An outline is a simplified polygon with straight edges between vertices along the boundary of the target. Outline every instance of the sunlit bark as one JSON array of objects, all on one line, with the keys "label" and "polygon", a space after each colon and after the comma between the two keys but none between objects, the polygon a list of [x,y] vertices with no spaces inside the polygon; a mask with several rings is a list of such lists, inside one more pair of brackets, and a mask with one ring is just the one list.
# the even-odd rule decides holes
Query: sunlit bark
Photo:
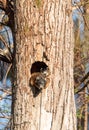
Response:
[{"label": "sunlit bark", "polygon": [[[15,18],[16,40],[16,57],[15,78],[13,90],[13,105],[12,103],[13,111],[12,109],[13,115],[13,120],[12,129],[15,130],[76,130],[76,117],[74,101],[73,80],[73,41],[74,43],[73,36],[73,30],[71,8],[71,0],[47,0],[43,1],[35,0],[36,1],[28,0],[16,0],[16,11]],[[29,85],[30,73],[30,69],[33,62],[36,61],[43,61],[49,66],[50,70],[50,84],[47,89],[43,90],[38,96],[34,98],[31,89]]]}]

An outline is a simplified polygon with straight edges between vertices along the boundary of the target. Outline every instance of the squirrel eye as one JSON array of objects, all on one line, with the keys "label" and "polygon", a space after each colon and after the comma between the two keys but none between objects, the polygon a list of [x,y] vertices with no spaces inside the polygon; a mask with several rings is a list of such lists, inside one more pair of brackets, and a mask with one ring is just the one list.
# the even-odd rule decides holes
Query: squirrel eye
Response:
[{"label": "squirrel eye", "polygon": [[37,75],[36,80],[39,80],[41,78],[38,76]]}]

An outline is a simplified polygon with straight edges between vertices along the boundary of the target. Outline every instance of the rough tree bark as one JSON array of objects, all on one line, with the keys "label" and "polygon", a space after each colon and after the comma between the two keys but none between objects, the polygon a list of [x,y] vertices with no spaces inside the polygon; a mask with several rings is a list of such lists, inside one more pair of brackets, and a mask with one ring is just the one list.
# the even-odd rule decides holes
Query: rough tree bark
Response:
[{"label": "rough tree bark", "polygon": [[[71,0],[33,0],[16,0],[15,24],[16,34],[16,58],[15,75],[14,82],[13,93],[12,114],[13,112],[12,121],[12,130],[76,130],[76,115],[74,99],[73,80],[73,30],[71,6]],[[31,77],[30,71],[32,63],[36,61],[43,61],[49,66],[51,74],[50,75],[50,84],[47,89],[43,90],[38,96],[34,98],[29,83],[30,75]]]}]

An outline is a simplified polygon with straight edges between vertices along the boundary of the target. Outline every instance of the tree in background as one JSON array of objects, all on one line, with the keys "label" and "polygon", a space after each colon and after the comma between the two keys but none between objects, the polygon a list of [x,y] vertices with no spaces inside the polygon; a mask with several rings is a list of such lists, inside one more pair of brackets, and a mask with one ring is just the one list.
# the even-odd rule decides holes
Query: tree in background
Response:
[{"label": "tree in background", "polygon": [[[78,130],[84,129],[82,130],[87,130],[89,126],[87,125],[89,124],[88,121],[88,106],[89,98],[88,94],[89,96],[89,91],[88,87],[89,89],[88,83],[89,85],[89,62],[88,64],[89,56],[88,52],[89,48],[89,37],[88,39],[89,31],[89,21],[88,17],[89,13],[89,0],[81,0],[81,1],[76,3],[77,9],[78,20],[76,22],[78,26],[77,25],[77,29],[79,33],[76,34],[76,39],[79,39],[75,41],[75,63],[74,72],[75,82],[75,86],[78,90],[76,97],[77,109],[78,125]],[[80,35],[77,35],[78,34]]]},{"label": "tree in background", "polygon": [[[11,66],[9,60],[10,59],[11,59],[8,54],[12,54],[10,52],[14,51],[13,50],[12,48],[10,51],[10,46],[13,46],[13,37],[11,28],[10,28],[12,24],[10,24],[10,21],[13,20],[13,16],[11,17],[10,17],[12,12],[10,7],[11,5],[12,0],[0,0],[0,129],[8,129],[10,128],[11,114],[11,88],[10,75],[9,73],[8,73],[10,69],[8,69],[9,65]],[[9,3],[9,7],[8,5]],[[7,75],[9,74],[9,76]]]}]

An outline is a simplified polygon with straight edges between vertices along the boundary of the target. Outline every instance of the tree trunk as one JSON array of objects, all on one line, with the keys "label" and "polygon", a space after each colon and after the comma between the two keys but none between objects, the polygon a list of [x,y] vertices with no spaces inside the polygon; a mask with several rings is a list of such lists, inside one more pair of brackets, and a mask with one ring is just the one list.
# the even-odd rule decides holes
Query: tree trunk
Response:
[{"label": "tree trunk", "polygon": [[[15,26],[16,32],[16,60],[15,73],[14,82],[13,93],[12,114],[13,112],[12,121],[12,130],[76,130],[76,115],[74,99],[73,80],[73,41],[74,43],[73,34],[73,29],[71,9],[71,0],[55,0],[50,1],[46,0],[34,0],[36,1],[28,0],[16,0]],[[45,62],[48,66],[50,70],[50,85],[35,97],[34,98],[33,93],[29,84],[29,80],[31,75],[30,71],[32,64],[36,61],[41,61]]]},{"label": "tree trunk", "polygon": [[[88,130],[88,105],[87,101],[86,101],[84,105],[84,130]],[[85,100],[87,100],[87,95],[86,96],[87,88],[85,88]]]}]

